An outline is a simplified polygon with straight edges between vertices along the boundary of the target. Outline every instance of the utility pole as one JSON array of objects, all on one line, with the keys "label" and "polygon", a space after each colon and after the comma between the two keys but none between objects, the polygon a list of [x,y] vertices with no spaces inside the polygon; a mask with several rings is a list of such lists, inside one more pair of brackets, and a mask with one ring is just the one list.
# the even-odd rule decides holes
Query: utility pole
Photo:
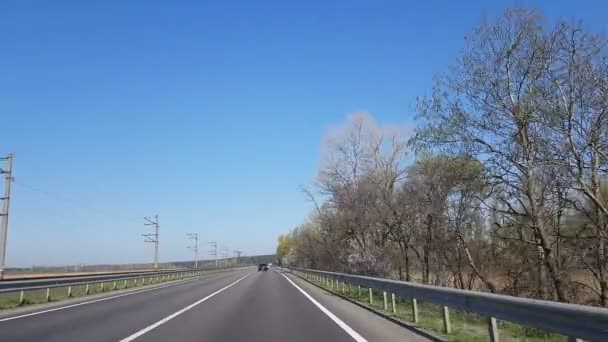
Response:
[{"label": "utility pole", "polygon": [[192,246],[188,246],[188,248],[192,249],[194,252],[194,261],[195,269],[198,269],[198,233],[187,233],[188,239],[194,241],[194,245]]},{"label": "utility pole", "polygon": [[228,268],[228,260],[229,252],[228,247],[223,247],[222,250],[222,257],[224,260],[225,269],[226,268]]},{"label": "utility pole", "polygon": [[216,266],[215,267],[217,270],[218,266],[218,259],[217,246],[217,242],[215,241],[211,241],[213,242],[209,242],[210,247],[209,254],[209,255],[214,257]]},{"label": "utility pole", "polygon": [[2,210],[0,214],[2,218],[2,222],[0,234],[0,280],[2,280],[4,276],[6,261],[7,238],[8,226],[10,197],[11,183],[13,179],[12,174],[12,153],[9,153],[7,157],[0,158],[1,161],[6,161],[6,169],[0,168],[0,174],[5,174],[4,196],[0,199],[3,203]]},{"label": "utility pole", "polygon": [[154,226],[154,233],[147,233],[141,235],[145,238],[144,242],[149,243],[154,243],[155,250],[154,261],[154,266],[155,270],[158,270],[159,254],[159,224],[158,215],[155,215],[154,219],[149,218],[144,216],[145,223],[143,224],[146,226]]},{"label": "utility pole", "polygon": [[237,266],[240,265],[240,260],[242,252],[241,250],[235,250],[234,252],[236,256],[236,262]]}]

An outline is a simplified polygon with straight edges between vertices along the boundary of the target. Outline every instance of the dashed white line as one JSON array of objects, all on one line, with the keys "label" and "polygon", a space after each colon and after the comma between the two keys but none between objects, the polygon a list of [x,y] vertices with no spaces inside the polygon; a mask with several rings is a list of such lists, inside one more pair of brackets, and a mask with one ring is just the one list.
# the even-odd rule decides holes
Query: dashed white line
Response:
[{"label": "dashed white line", "polygon": [[311,296],[307,293],[281,272],[277,272],[280,274],[286,279],[307,298],[316,306],[326,315],[331,319],[357,342],[367,342],[367,340],[363,337],[334,314],[318,302]]},{"label": "dashed white line", "polygon": [[233,286],[250,275],[251,273],[240,278],[234,282],[205,297],[194,303],[176,312],[153,324],[125,338],[119,342],[128,342],[132,341],[137,338],[152,330],[185,312],[206,301],[212,297]]}]

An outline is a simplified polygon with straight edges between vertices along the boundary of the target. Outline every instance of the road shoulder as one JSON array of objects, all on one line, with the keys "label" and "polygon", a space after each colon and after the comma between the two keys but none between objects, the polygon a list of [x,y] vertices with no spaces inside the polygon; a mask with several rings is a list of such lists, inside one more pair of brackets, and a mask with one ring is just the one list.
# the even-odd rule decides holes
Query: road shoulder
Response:
[{"label": "road shoulder", "polygon": [[[368,340],[371,341],[400,341],[425,342],[434,340],[416,334],[402,326],[390,321],[355,304],[341,298],[318,287],[288,272],[284,272],[285,275],[321,304]],[[280,271],[275,269],[279,273]]]}]

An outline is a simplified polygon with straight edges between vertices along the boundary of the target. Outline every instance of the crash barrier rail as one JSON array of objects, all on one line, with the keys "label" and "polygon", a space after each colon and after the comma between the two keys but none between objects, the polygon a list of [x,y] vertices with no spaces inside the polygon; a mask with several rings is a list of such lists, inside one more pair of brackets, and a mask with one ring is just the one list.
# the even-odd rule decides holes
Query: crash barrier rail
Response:
[{"label": "crash barrier rail", "polygon": [[37,275],[33,276],[28,273],[9,273],[13,277],[8,278],[6,273],[4,278],[0,280],[0,284],[14,282],[40,280],[62,278],[73,278],[95,276],[120,275],[147,273],[154,273],[170,271],[182,271],[190,269],[185,267],[177,267],[173,268],[129,270],[108,271],[91,271],[89,272],[85,271],[81,272],[77,271],[69,272],[59,272],[55,273],[51,272],[41,275]]},{"label": "crash barrier rail", "polygon": [[19,298],[18,305],[26,304],[28,292],[46,290],[46,294],[43,301],[49,302],[53,300],[52,295],[52,290],[58,288],[66,288],[66,293],[64,297],[70,298],[74,296],[74,289],[79,286],[84,286],[83,294],[87,295],[93,292],[102,292],[154,284],[167,281],[180,280],[242,269],[247,267],[239,267],[239,268],[205,270],[189,270],[149,273],[140,274],[115,277],[105,277],[102,279],[90,279],[98,277],[90,277],[86,279],[72,279],[68,282],[61,282],[54,284],[46,284],[30,286],[24,286],[0,289],[0,295],[12,293],[19,293]]},{"label": "crash barrier rail", "polygon": [[85,281],[100,281],[106,279],[116,279],[145,276],[150,275],[164,275],[188,271],[191,269],[176,269],[172,270],[165,270],[157,271],[153,270],[145,271],[120,272],[116,273],[108,273],[81,275],[63,275],[51,277],[43,277],[28,279],[7,279],[0,281],[0,294],[4,290],[10,290],[18,288],[24,288],[36,286],[65,284],[82,282]]},{"label": "crash barrier rail", "polygon": [[482,315],[487,317],[489,340],[493,342],[499,342],[497,319],[540,329],[544,331],[562,334],[568,337],[568,342],[579,341],[608,341],[608,309],[579,305],[501,295],[489,293],[410,283],[401,281],[354,275],[342,273],[296,268],[286,268],[304,279],[319,282],[338,291],[341,283],[343,293],[347,284],[367,289],[370,304],[373,303],[373,289],[382,291],[385,311],[389,311],[387,296],[391,295],[392,309],[395,313],[395,296],[410,298],[413,319],[415,324],[419,321],[417,302],[419,300],[439,305],[443,307],[443,327],[445,333],[450,334],[452,329],[450,324],[449,307]]}]

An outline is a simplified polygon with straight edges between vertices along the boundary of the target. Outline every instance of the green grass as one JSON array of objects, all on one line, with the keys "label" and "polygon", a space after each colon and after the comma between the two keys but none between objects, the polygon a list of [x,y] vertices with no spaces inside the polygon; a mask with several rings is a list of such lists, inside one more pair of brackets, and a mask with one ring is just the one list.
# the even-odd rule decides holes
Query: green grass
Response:
[{"label": "green grass", "polygon": [[[137,285],[134,279],[125,280],[109,281],[103,282],[103,288],[101,283],[94,283],[89,285],[87,294],[87,285],[80,285],[72,286],[71,293],[71,297],[79,297],[125,289],[128,288],[147,286],[163,283],[178,281],[187,278],[172,278],[156,279],[156,277],[145,277],[145,285],[142,285],[142,278],[137,278]],[[20,292],[13,292],[0,294],[0,309],[9,309],[21,306],[44,303],[47,302],[47,289],[41,289],[24,292],[24,298],[23,303],[19,304]],[[68,298],[68,285],[50,289],[50,301],[56,301],[63,300]],[[203,275],[211,274],[208,272]]]},{"label": "green grass", "polygon": [[[465,342],[484,342],[489,340],[487,326],[488,318],[480,315],[453,309],[449,310],[452,333],[448,335],[444,331],[443,314],[442,307],[434,304],[418,301],[418,314],[419,320],[418,324],[413,324],[412,302],[410,298],[396,298],[396,314],[393,314],[391,294],[387,294],[388,311],[384,311],[383,291],[373,290],[373,303],[369,304],[369,289],[361,288],[359,297],[357,286],[351,285],[349,293],[349,284],[345,285],[345,292],[342,292],[342,285],[336,286],[335,281],[333,290],[330,286],[325,286],[319,282],[312,282],[328,291],[341,295],[373,309],[384,313],[397,319],[416,326],[440,336],[450,341]],[[517,341],[538,342],[567,342],[567,337],[556,334],[547,333],[534,328],[526,327],[518,324],[502,321],[498,321],[500,341],[513,342]]]}]

